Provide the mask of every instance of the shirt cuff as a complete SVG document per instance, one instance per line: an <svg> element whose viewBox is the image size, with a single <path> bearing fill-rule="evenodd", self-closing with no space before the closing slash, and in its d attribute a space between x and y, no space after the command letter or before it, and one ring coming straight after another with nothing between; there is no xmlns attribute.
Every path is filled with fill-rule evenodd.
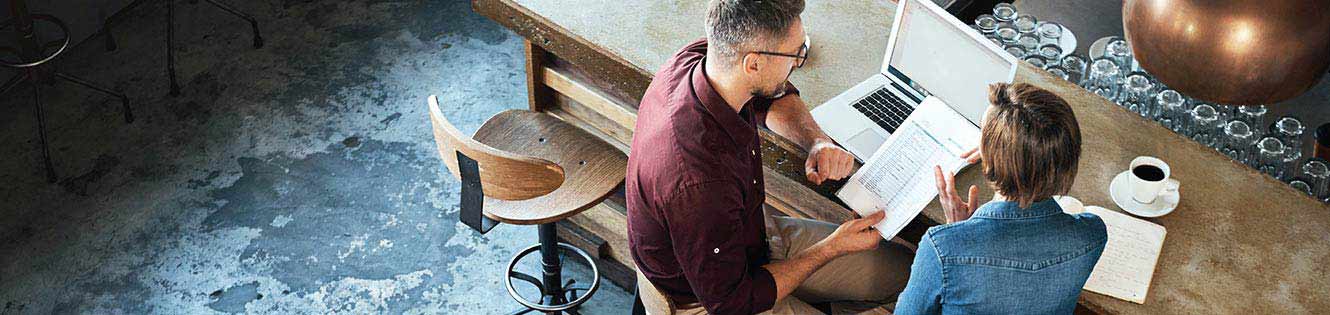
<svg viewBox="0 0 1330 315"><path fill-rule="evenodd" d="M752 310L755 314L767 311L773 308L776 298L776 284L773 276L767 268L760 267L756 267L757 270L751 275Z"/></svg>

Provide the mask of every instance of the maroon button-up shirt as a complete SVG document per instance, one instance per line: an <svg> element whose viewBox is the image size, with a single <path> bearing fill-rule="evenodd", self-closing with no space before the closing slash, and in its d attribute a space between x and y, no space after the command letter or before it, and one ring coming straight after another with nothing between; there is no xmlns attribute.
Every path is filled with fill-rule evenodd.
<svg viewBox="0 0 1330 315"><path fill-rule="evenodd" d="M688 45L666 62L655 75L640 104L626 175L626 196L628 212L628 235L633 257L639 269L653 284L679 304L698 302L711 314L752 314L770 309L774 305L776 290L774 277L762 266L770 262L762 208L764 195L758 126L763 123L772 100L754 99L736 113L711 86L705 72L706 41L700 40ZM787 93L798 93L792 86L787 84Z"/></svg>

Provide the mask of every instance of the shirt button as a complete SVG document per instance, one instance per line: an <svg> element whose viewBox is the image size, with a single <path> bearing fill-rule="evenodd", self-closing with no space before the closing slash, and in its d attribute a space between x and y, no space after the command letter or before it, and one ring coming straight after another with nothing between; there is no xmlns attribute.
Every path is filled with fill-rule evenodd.
<svg viewBox="0 0 1330 315"><path fill-rule="evenodd" d="M719 248L715 248L714 250L713 248L713 253L718 254L719 252Z"/></svg>
<svg viewBox="0 0 1330 315"><path fill-rule="evenodd" d="M756 179L755 178L753 181L752 179L752 182L755 186L757 183Z"/></svg>

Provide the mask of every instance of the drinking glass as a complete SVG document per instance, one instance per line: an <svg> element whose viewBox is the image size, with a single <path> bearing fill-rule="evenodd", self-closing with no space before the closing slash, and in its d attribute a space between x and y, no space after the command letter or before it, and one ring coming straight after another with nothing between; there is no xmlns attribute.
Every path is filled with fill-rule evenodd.
<svg viewBox="0 0 1330 315"><path fill-rule="evenodd" d="M986 35L994 33L999 27L999 23L993 15L989 14L984 14L977 17L974 22L976 27L982 34Z"/></svg>
<svg viewBox="0 0 1330 315"><path fill-rule="evenodd" d="M1302 180L1295 179L1289 182L1289 185L1296 190L1301 192L1307 194L1315 196L1310 184Z"/></svg>
<svg viewBox="0 0 1330 315"><path fill-rule="evenodd" d="M996 37L1000 40L1002 45L1008 45L1015 44L1019 35L1021 35L1015 29L1008 26L1000 26L995 32Z"/></svg>
<svg viewBox="0 0 1330 315"><path fill-rule="evenodd" d="M1060 65L1067 71L1068 77L1068 81L1078 85L1082 84L1085 78L1087 63L1085 57L1073 53L1063 57L1061 59Z"/></svg>
<svg viewBox="0 0 1330 315"><path fill-rule="evenodd" d="M1149 93L1154 88L1154 84L1148 76L1142 72L1134 72L1126 77L1120 98L1119 103L1130 110L1150 119L1155 119L1158 115L1153 108Z"/></svg>
<svg viewBox="0 0 1330 315"><path fill-rule="evenodd" d="M1330 168L1325 160L1318 158L1312 158L1305 162L1301 167L1303 175L1307 178L1307 181L1311 188L1312 195L1318 197L1326 197L1330 190Z"/></svg>
<svg viewBox="0 0 1330 315"><path fill-rule="evenodd" d="M1116 99L1122 78L1120 67L1110 59L1105 58L1101 58L1093 61L1090 66L1088 79L1085 83L1085 88L1111 101Z"/></svg>
<svg viewBox="0 0 1330 315"><path fill-rule="evenodd" d="M1186 100L1180 93L1170 89L1166 89L1155 95L1156 102L1162 113L1159 120L1161 124L1177 133L1184 134L1183 129L1188 123L1191 115L1187 115Z"/></svg>
<svg viewBox="0 0 1330 315"><path fill-rule="evenodd" d="M1250 127L1246 122L1239 120L1234 120L1227 123L1224 128L1225 142L1221 152L1227 155L1233 159L1243 164L1250 165L1254 164L1255 151L1254 144L1256 140L1255 136Z"/></svg>
<svg viewBox="0 0 1330 315"><path fill-rule="evenodd" d="M1016 42L1022 46L1028 52L1026 53L1035 52L1039 47L1039 38L1037 34L1031 33L1020 33L1017 38Z"/></svg>
<svg viewBox="0 0 1330 315"><path fill-rule="evenodd" d="M1017 15L1017 11L1015 6L1010 3L1000 3L995 5L993 9L993 15L996 20L1000 23L1010 23L1015 19Z"/></svg>
<svg viewBox="0 0 1330 315"><path fill-rule="evenodd" d="M1033 34L1035 32L1038 22L1034 16L1026 14L1020 14L1012 23L1013 27L1018 31L1022 33L1029 33Z"/></svg>
<svg viewBox="0 0 1330 315"><path fill-rule="evenodd" d="M1028 54L1022 59L1028 63L1029 63L1037 68L1044 69L1047 65L1047 61L1044 57L1034 54Z"/></svg>
<svg viewBox="0 0 1330 315"><path fill-rule="evenodd" d="M1283 157L1285 156L1283 143L1278 139L1274 137L1265 137L1257 142L1256 146L1258 153L1258 164L1257 169L1266 174L1276 178L1280 177L1279 172L1283 163Z"/></svg>
<svg viewBox="0 0 1330 315"><path fill-rule="evenodd" d="M1265 126L1264 119L1264 115L1269 111L1265 105L1252 105L1250 106L1245 106L1239 107L1237 115L1238 118L1246 122L1251 126Z"/></svg>
<svg viewBox="0 0 1330 315"><path fill-rule="evenodd" d="M1037 49L1037 54L1042 57L1046 60L1048 65L1059 65L1060 63L1063 51L1059 45L1053 44L1044 44Z"/></svg>
<svg viewBox="0 0 1330 315"><path fill-rule="evenodd" d="M1045 70L1051 74L1060 78L1064 80L1070 81L1070 77L1068 71L1060 65L1050 65Z"/></svg>
<svg viewBox="0 0 1330 315"><path fill-rule="evenodd" d="M1134 71L1134 61L1131 48L1128 42L1121 38L1114 38L1108 42L1105 48L1105 57L1109 58L1115 62L1120 68L1122 72L1129 72Z"/></svg>
<svg viewBox="0 0 1330 315"><path fill-rule="evenodd" d="M1036 29L1043 44L1048 44L1059 45L1064 31L1063 26L1055 22L1040 22Z"/></svg>
<svg viewBox="0 0 1330 315"><path fill-rule="evenodd" d="M1199 104L1191 110L1191 124L1187 134L1196 141L1204 145L1212 147L1216 147L1216 139L1217 132L1220 122L1218 115L1213 106L1206 104ZM1281 149L1280 153L1283 153Z"/></svg>
<svg viewBox="0 0 1330 315"><path fill-rule="evenodd" d="M1302 138L1305 128L1301 121L1295 117L1289 116L1284 116L1277 119L1270 129L1271 134L1281 139L1286 146L1293 149L1300 156L1302 145Z"/></svg>
<svg viewBox="0 0 1330 315"><path fill-rule="evenodd" d="M1014 44L1004 46L1004 50L1008 53L1015 57L1019 59L1023 59L1027 54L1026 50L1022 46Z"/></svg>

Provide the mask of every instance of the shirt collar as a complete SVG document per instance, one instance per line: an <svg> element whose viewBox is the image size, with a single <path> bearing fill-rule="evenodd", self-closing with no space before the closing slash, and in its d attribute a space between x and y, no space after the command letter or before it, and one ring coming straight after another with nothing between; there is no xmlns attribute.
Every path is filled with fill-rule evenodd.
<svg viewBox="0 0 1330 315"><path fill-rule="evenodd" d="M746 148L750 147L755 138L756 128L752 111L751 100L743 106L741 111L736 113L716 91L709 81L705 72L705 58L703 58L691 69L691 83L694 96L702 105L708 114L712 116L739 147Z"/></svg>
<svg viewBox="0 0 1330 315"><path fill-rule="evenodd" d="M1027 208L1020 208L1018 202L1012 201L992 201L983 205L974 213L973 217L981 217L997 219L1016 219L1042 217L1056 214L1064 212L1061 208L1053 199L1049 198L1032 204Z"/></svg>

